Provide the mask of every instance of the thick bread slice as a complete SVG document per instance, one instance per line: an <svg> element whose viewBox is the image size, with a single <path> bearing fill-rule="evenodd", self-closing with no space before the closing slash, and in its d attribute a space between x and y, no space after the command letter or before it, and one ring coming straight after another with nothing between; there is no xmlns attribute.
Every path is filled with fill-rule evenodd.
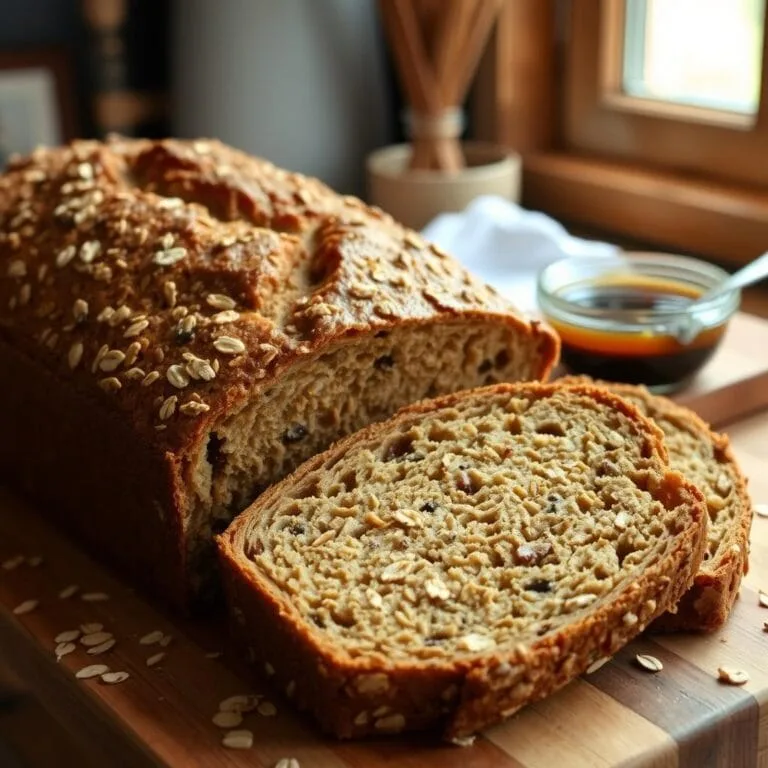
<svg viewBox="0 0 768 768"><path fill-rule="evenodd" d="M681 472L700 489L706 500L710 520L707 550L692 587L683 597L674 612L663 614L653 625L654 630L694 630L713 631L724 624L737 597L742 578L748 571L748 544L753 512L745 478L732 452L727 436L712 431L709 426L692 411L661 396L654 396L644 387L598 381L595 385L604 386L634 404L663 430L671 467ZM566 384L587 383L591 380L580 377L566 377L557 382Z"/></svg>
<svg viewBox="0 0 768 768"><path fill-rule="evenodd" d="M521 383L455 394L406 408L389 421L366 428L305 463L291 476L267 491L218 538L234 631L259 670L267 669L300 708L309 710L325 729L343 738L439 727L448 739L465 737L565 685L597 659L613 654L681 596L691 583L706 546L706 509L700 492L666 464L661 432L631 405L602 389Z"/></svg>
<svg viewBox="0 0 768 768"><path fill-rule="evenodd" d="M555 333L518 315L496 292L477 282L444 252L357 199L339 196L318 181L288 172L215 142L114 140L41 150L13 162L0 178L0 370L5 372L0 400L0 473L44 502L41 507L154 594L179 603L204 589L217 569L213 537L263 489L334 440L424 397L487 383L546 377L558 353Z"/></svg>

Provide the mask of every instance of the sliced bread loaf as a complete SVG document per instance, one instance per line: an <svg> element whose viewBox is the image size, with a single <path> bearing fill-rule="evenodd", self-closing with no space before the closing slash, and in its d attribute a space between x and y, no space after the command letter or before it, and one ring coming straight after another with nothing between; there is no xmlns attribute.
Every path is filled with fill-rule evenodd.
<svg viewBox="0 0 768 768"><path fill-rule="evenodd" d="M262 490L341 437L425 397L498 382L545 378L557 357L559 341L549 328L520 316L497 292L477 281L447 254L360 200L337 195L319 181L288 172L213 141L150 141L116 138L105 143L82 141L15 159L0 177L0 371L6 371L0 399L0 475L38 500L41 509L155 596L182 605L215 592L217 568L213 540Z"/></svg>
<svg viewBox="0 0 768 768"><path fill-rule="evenodd" d="M681 472L700 489L705 498L710 519L707 550L693 585L680 601L675 612L662 615L654 624L654 629L673 630L715 630L726 621L737 596L742 577L748 571L748 545L752 516L752 507L747 491L746 480L733 455L727 436L713 432L694 412L664 397L652 395L645 387L601 382L593 382L609 389L637 406L642 413L654 420L664 433L671 467ZM568 377L560 380L563 384L588 383L586 378Z"/></svg>
<svg viewBox="0 0 768 768"><path fill-rule="evenodd" d="M603 389L524 384L492 386L406 407L388 421L365 428L303 464L292 476L268 490L217 539L235 633L260 671L264 670L327 730L342 738L438 727L449 740L465 737L563 686L598 658L614 653L680 597L690 584L706 548L706 510L699 490L667 467L661 432L629 404Z"/></svg>

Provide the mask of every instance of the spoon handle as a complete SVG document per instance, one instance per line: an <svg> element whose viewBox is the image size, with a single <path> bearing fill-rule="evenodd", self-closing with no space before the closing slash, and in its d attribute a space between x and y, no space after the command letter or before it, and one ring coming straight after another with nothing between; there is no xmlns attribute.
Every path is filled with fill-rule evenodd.
<svg viewBox="0 0 768 768"><path fill-rule="evenodd" d="M708 300L727 292L736 289L741 288L756 282L768 276L768 251L736 272L729 278L725 281L712 289L702 296L696 301Z"/></svg>

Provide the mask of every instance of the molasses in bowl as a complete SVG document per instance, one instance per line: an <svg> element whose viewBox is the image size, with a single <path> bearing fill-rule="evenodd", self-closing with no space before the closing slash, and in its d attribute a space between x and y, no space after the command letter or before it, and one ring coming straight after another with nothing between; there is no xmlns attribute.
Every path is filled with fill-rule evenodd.
<svg viewBox="0 0 768 768"><path fill-rule="evenodd" d="M683 388L710 359L724 337L728 322L740 306L740 290L733 290L691 307L695 301L728 277L728 273L715 265L693 258L666 254L627 252L605 257L571 257L552 264L539 273L537 297L541 313L560 335L562 345L561 360L568 371L607 380L641 384L658 393L669 393Z"/></svg>

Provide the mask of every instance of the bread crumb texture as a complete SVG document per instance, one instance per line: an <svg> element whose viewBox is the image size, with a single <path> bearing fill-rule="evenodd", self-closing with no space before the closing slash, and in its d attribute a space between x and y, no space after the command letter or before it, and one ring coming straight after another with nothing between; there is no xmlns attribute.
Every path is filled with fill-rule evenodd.
<svg viewBox="0 0 768 768"><path fill-rule="evenodd" d="M662 479L664 467L654 440L659 439L637 415L579 393L521 391L486 391L393 423L393 428L347 443L305 472L247 513L241 539L245 554L271 591L279 592L315 633L322 633L353 658L374 654L390 661L450 659L486 652L513 642L531 643L609 600L648 565L669 553L692 516L682 496L674 500ZM657 604L651 600L638 614L628 611L621 620L628 629L644 626ZM361 678L361 686L384 684L376 675Z"/></svg>

